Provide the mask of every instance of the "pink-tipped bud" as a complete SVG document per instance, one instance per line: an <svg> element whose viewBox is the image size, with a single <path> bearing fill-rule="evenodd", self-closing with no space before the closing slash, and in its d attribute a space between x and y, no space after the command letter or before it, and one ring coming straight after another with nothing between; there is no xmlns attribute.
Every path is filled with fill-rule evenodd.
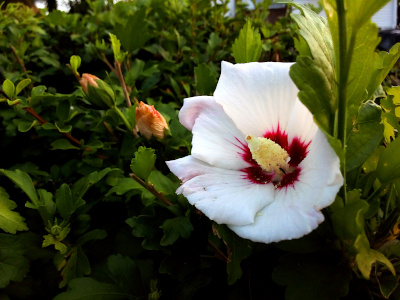
<svg viewBox="0 0 400 300"><path fill-rule="evenodd" d="M83 73L81 78L80 81L81 86L86 95L87 93L88 95L88 84L94 87L98 87L96 80L99 80L99 78L93 75L87 73Z"/></svg>
<svg viewBox="0 0 400 300"><path fill-rule="evenodd" d="M145 138L149 139L153 136L159 139L163 139L165 134L165 130L169 130L168 124L163 116L155 109L153 105L148 105L140 101L139 107L136 107L136 113L135 111L136 121L136 125L138 129Z"/></svg>

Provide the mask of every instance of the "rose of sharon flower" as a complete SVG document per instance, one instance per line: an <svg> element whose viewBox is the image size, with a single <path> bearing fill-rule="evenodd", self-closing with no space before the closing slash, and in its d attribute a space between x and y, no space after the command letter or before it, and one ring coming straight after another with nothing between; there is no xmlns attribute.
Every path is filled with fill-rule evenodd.
<svg viewBox="0 0 400 300"><path fill-rule="evenodd" d="M191 156L167 162L170 169L183 183L176 192L187 197L188 201L212 220L220 224L225 224L239 236L253 241L267 243L298 238L307 234L316 228L324 219L321 209L328 206L334 201L336 194L343 183L340 167L339 159L313 120L313 116L297 97L298 90L289 76L290 63L251 63L234 65L222 61L222 71L214 96L203 96L187 98L179 114L180 122L193 133Z"/></svg>
<svg viewBox="0 0 400 300"><path fill-rule="evenodd" d="M163 116L155 109L153 105L147 105L141 101L136 109L135 115L136 121L136 125L138 129L145 138L149 140L153 136L160 139L163 139L165 135L165 130L169 130L168 124Z"/></svg>

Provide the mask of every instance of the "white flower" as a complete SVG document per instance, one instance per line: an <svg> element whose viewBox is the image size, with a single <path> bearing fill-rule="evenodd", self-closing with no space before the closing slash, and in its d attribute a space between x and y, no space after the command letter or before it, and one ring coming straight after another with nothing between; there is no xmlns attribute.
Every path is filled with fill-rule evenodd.
<svg viewBox="0 0 400 300"><path fill-rule="evenodd" d="M267 243L297 238L307 234L316 228L324 219L321 209L328 206L334 201L336 194L343 183L339 160L323 133L317 127L310 112L297 98L298 90L289 76L290 63L253 63L233 65L222 61L222 72L214 96L200 96L186 99L179 115L180 122L193 133L191 156L167 162L170 169L183 183L177 191L187 197L188 201L212 220L220 224L226 224L241 237L255 241Z"/></svg>

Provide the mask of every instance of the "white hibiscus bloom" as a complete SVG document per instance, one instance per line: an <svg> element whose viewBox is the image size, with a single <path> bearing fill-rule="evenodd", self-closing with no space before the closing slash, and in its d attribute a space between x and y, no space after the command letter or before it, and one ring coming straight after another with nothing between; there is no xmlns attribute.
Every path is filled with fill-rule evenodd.
<svg viewBox="0 0 400 300"><path fill-rule="evenodd" d="M297 238L307 234L316 228L325 219L320 210L331 204L343 183L339 159L315 123L311 114L297 97L298 90L289 76L290 63L250 63L233 65L222 61L222 72L214 96L200 96L186 99L179 115L180 122L193 133L191 156L167 162L170 169L183 183L176 192L184 195L188 201L212 220L220 224L226 224L241 237L258 242L268 243Z"/></svg>

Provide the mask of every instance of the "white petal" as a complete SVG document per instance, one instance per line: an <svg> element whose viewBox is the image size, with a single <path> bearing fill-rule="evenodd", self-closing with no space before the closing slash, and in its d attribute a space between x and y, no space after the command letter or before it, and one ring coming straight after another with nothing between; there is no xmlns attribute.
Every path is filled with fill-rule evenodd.
<svg viewBox="0 0 400 300"><path fill-rule="evenodd" d="M240 226L236 226L228 225L232 230L242 237L253 241L266 243L277 242L283 240L288 240L298 238L307 234L316 228L324 219L323 214L318 210L312 207L302 205L301 200L303 196L298 194L293 188L287 191L282 190L275 195L275 199L271 204L267 206L258 213L254 223L250 225Z"/></svg>
<svg viewBox="0 0 400 300"><path fill-rule="evenodd" d="M179 115L180 122L189 129L192 130L193 135L192 144L192 149L191 153L194 157L214 166L217 166L222 168L238 170L250 166L243 158L244 152L244 145L246 145L245 136L236 126L223 110L222 106L215 102L214 97L193 97L186 99Z"/></svg>
<svg viewBox="0 0 400 300"><path fill-rule="evenodd" d="M275 199L270 205L264 207L257 216L253 224L244 226L228 226L241 237L260 242L268 243L297 238L306 235L316 228L324 219L321 209L330 205L334 200L336 195L343 183L343 179L340 170L340 164L339 159L329 144L326 138L322 132L318 130L310 146L310 150L307 156L300 165L301 171L298 181L292 186L276 190Z"/></svg>
<svg viewBox="0 0 400 300"><path fill-rule="evenodd" d="M253 223L257 212L273 200L274 188L273 184L256 184L244 179L244 172L223 169L210 166L192 157L167 162L170 169L175 174L184 182L177 191L185 196L191 204L195 206L209 218L221 224L227 224L244 225Z"/></svg>
<svg viewBox="0 0 400 300"><path fill-rule="evenodd" d="M340 169L340 160L330 145L322 131L318 130L310 146L310 150L306 158L300 163L301 173L299 177L299 182L296 182L296 188L302 186L308 191L307 199L305 199L310 205L314 205L317 209L321 209L330 205L334 200L336 195L343 183L343 178Z"/></svg>
<svg viewBox="0 0 400 300"><path fill-rule="evenodd" d="M292 63L278 63L270 62L262 63L232 64L222 61L221 74L214 96L217 102L221 104L228 115L243 133L250 135L261 136L267 132L278 128L278 124L281 129L286 130L287 123L294 105L298 91L297 87L293 83L289 76L289 70Z"/></svg>
<svg viewBox="0 0 400 300"><path fill-rule="evenodd" d="M291 112L287 127L288 140L289 144L295 137L299 138L301 142L303 142L306 144L312 140L318 128L313 119L312 115L305 105L297 98L294 105L294 109Z"/></svg>

